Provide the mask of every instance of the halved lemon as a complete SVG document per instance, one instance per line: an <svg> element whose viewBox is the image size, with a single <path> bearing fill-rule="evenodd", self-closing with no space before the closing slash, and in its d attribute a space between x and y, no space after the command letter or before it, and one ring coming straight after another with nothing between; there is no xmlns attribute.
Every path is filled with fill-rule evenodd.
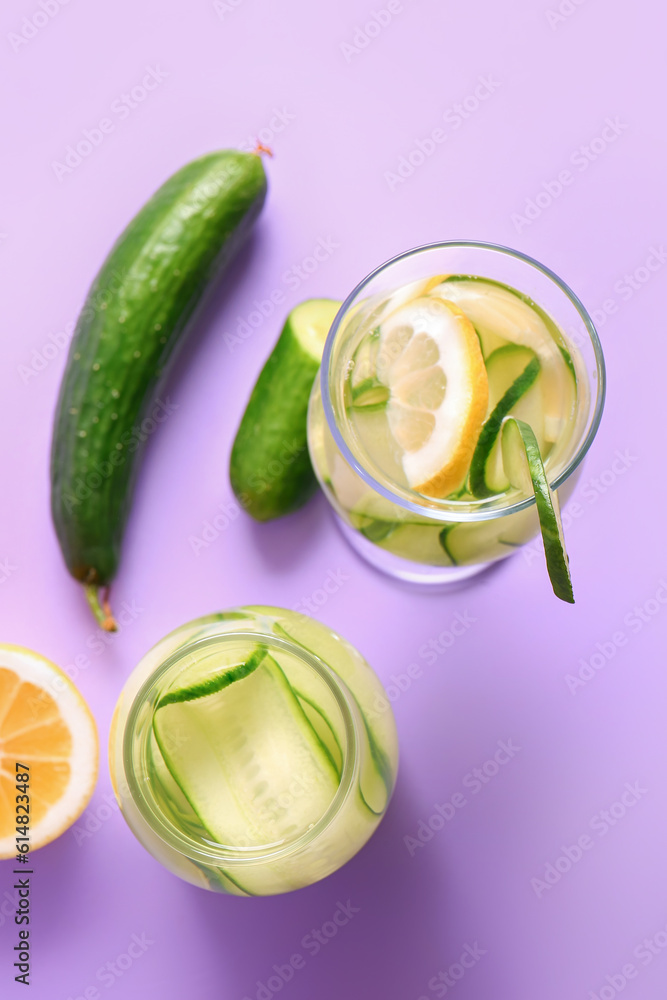
<svg viewBox="0 0 667 1000"><path fill-rule="evenodd" d="M409 486L420 493L437 498L446 497L462 485L486 414L488 402L488 379L478 339L472 324L457 305L431 297L420 297L399 309L381 324L376 366L377 379L389 387L390 393L386 413L391 432L402 451L402 464Z"/></svg>
<svg viewBox="0 0 667 1000"><path fill-rule="evenodd" d="M51 662L31 650L0 643L0 860L17 855L16 828L27 821L29 828L29 847L32 851L54 840L72 825L86 807L96 783L98 768L98 741L95 723L86 702L67 676ZM29 775L26 791L17 790L17 773ZM28 806L29 812L16 808L19 804ZM16 797L27 793L29 800ZM26 769L17 771L17 765L24 765Z"/></svg>

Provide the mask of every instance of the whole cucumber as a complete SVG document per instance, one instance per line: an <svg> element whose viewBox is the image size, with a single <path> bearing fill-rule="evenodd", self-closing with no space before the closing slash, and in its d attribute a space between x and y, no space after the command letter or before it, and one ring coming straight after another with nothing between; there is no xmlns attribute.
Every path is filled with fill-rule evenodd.
<svg viewBox="0 0 667 1000"><path fill-rule="evenodd" d="M282 516L302 506L316 489L317 483L310 461L307 444L307 415L310 393L319 368L326 337L341 303L326 299L314 299L303 302L291 311L274 348L259 376L248 403L233 445L230 462L230 479L233 490L241 505L257 520L264 521Z"/></svg>
<svg viewBox="0 0 667 1000"><path fill-rule="evenodd" d="M185 166L164 183L121 234L92 284L74 332L56 410L51 459L51 513L65 560L71 574L85 585L87 598L99 623L111 631L115 626L107 602L100 597L100 588L107 587L116 572L137 469L148 422L162 422L164 408L158 399L159 387L207 291L214 284L246 238L265 201L267 182L260 155L225 149L202 157Z"/></svg>

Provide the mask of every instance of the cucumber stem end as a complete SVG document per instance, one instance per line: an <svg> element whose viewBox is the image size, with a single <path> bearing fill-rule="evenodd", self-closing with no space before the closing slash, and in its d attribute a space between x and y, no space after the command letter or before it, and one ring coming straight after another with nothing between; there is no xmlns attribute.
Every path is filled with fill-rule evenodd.
<svg viewBox="0 0 667 1000"><path fill-rule="evenodd" d="M117 631L117 626L112 613L108 599L108 588L102 593L100 587L93 583L84 583L84 589L86 598L96 620L103 630L109 632L113 632Z"/></svg>
<svg viewBox="0 0 667 1000"><path fill-rule="evenodd" d="M267 155L272 159L274 155L272 149L257 139L253 153L256 155L260 155L263 153Z"/></svg>

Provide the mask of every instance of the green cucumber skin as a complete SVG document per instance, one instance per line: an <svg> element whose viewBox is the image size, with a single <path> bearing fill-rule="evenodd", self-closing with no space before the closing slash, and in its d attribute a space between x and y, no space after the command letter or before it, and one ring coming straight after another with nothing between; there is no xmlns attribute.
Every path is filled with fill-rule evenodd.
<svg viewBox="0 0 667 1000"><path fill-rule="evenodd" d="M90 289L76 327L57 404L51 456L51 504L53 520L67 566L75 579L104 586L115 576L142 443L140 425L160 405L156 397L171 360L188 331L203 298L242 245L265 201L267 182L260 156L226 149L190 162L165 182L129 224L114 245Z"/></svg>
<svg viewBox="0 0 667 1000"><path fill-rule="evenodd" d="M319 362L301 346L288 317L275 346L260 374L249 400L233 444L230 459L230 479L233 491L242 507L257 521L266 521L286 515L302 507L317 490L317 481L311 465L307 443L307 412L312 387L319 368Z"/></svg>
<svg viewBox="0 0 667 1000"><path fill-rule="evenodd" d="M540 361L535 357L526 366L523 372L507 390L498 402L483 426L471 461L469 477L471 491L475 497L486 498L494 496L494 491L488 488L486 481L486 462L494 443L500 432L503 420L522 396L534 383L540 372Z"/></svg>
<svg viewBox="0 0 667 1000"><path fill-rule="evenodd" d="M167 692L158 702L156 708L160 708L170 704L174 704L186 701L189 702L202 697L207 697L246 677L257 669L262 663L267 653L267 648L260 644L257 649L247 660L219 674L189 688Z"/></svg>
<svg viewBox="0 0 667 1000"><path fill-rule="evenodd" d="M532 428L519 418L507 417L503 425L502 435L510 434L511 424L516 428L529 467L544 546L548 573L555 594L560 600L571 604L575 603L569 565L569 559L565 550L557 496L552 493L542 459L538 442ZM559 527L554 532L553 523Z"/></svg>

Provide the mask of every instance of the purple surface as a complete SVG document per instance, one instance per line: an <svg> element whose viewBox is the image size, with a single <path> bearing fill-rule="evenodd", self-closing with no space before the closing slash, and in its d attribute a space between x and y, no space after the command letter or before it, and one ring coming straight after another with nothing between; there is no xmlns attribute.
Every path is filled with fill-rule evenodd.
<svg viewBox="0 0 667 1000"><path fill-rule="evenodd" d="M319 885L283 898L252 900L217 897L180 882L147 856L108 801L111 789L105 764L86 819L91 836L69 834L34 856L33 999L206 997L415 1000L451 994L461 1000L654 999L665 994L667 979L665 635L667 576L660 491L664 486L664 318L667 224L664 207L664 10L657 4L603 0L550 2L392 4L395 16L362 49L344 48L385 0L317 5L304 0L66 4L43 25L37 0L11 0L2 10L4 191L0 212L2 491L1 639L31 646L73 671L96 716L103 748L119 687L146 649L168 630L204 612L247 602L293 606L316 592L331 571L346 577L316 615L357 644L387 684L414 662L424 671L394 703L403 753L396 797L376 837L348 866ZM465 589L444 596L413 593L362 566L340 537L321 498L284 522L258 526L241 516L196 556L190 541L231 497L227 474L228 450L246 398L288 308L307 296L344 296L371 267L411 245L448 238L474 238L514 245L555 269L596 313L609 369L608 409L574 497L580 504L567 532L577 603L573 609L553 599L540 555L516 556ZM49 519L47 465L51 417L65 358L60 343L113 239L155 188L189 158L273 128L269 199L255 239L212 305L168 394L178 408L149 443L113 600L128 624L102 647L77 585L66 574ZM11 864L0 864L0 995L25 995L12 980ZM90 155L58 180L52 165L105 117L114 125ZM411 857L405 841L458 791L466 804ZM227 336L275 289L285 293L284 303L240 345ZM403 182L387 177L436 128L447 137ZM475 620L432 664L419 652L460 614ZM318 951L308 937L348 901L359 911ZM477 791L471 775L508 739L520 749ZM337 245L306 281L289 276L322 238ZM166 76L124 115L117 101L142 82L149 66ZM545 871L586 835L587 851L542 889ZM306 961L280 989L260 987L298 952ZM573 690L566 679L597 654L591 680ZM470 945L463 978L437 981ZM630 784L639 786L610 821L601 820ZM122 956L134 935L146 937L129 967ZM24 44L17 38L27 16L41 25ZM516 218L542 192L530 220ZM485 100L469 99L483 77Z"/></svg>

